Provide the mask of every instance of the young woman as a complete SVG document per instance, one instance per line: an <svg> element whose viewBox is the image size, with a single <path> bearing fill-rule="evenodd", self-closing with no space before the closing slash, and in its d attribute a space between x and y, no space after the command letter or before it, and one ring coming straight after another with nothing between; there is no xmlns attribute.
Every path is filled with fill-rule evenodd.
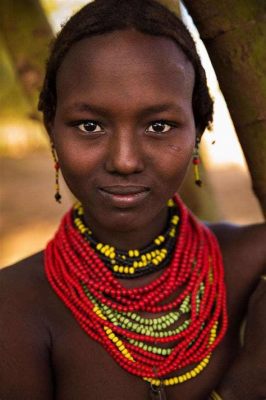
<svg viewBox="0 0 266 400"><path fill-rule="evenodd" d="M265 269L266 252L265 247L266 231L263 225L243 227L220 224L207 227L195 219L176 195L193 158L196 168L201 135L212 119L212 102L207 89L205 75L191 37L181 22L158 2L150 0L97 0L85 7L66 24L56 39L50 57L40 101L46 127L51 140L57 176L59 167L69 188L79 202L64 218L55 236L45 250L1 272L0 309L0 400L82 400L199 399L256 400L265 398L266 323L265 318L266 292ZM244 346L240 346L239 335L242 322L246 315ZM58 185L55 199L60 200Z"/></svg>

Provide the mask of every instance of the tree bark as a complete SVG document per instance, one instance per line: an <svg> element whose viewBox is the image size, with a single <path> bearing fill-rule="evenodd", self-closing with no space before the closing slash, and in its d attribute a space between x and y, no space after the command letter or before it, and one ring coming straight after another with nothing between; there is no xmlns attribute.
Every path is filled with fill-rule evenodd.
<svg viewBox="0 0 266 400"><path fill-rule="evenodd" d="M184 2L198 29L207 49L217 75L220 86L223 93L233 120L239 140L246 158L252 179L254 191L258 198L264 213L266 216L266 78L266 53L265 49L266 37L266 0L240 0L236 1L226 0L185 0Z"/></svg>
<svg viewBox="0 0 266 400"><path fill-rule="evenodd" d="M38 0L1 0L0 5L0 25L1 33L4 39L6 47L13 62L14 68L23 88L25 94L32 108L31 117L38 118L37 107L38 96L43 78L45 63L48 53L48 44L53 36L52 31L44 12Z"/></svg>

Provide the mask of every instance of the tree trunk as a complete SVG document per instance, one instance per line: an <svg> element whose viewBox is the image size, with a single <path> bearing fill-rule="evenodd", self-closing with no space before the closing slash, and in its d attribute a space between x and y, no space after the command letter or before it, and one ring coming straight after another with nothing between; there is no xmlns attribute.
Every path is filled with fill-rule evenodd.
<svg viewBox="0 0 266 400"><path fill-rule="evenodd" d="M259 200L264 213L266 215L266 82L266 53L265 49L266 37L266 0L240 0L236 1L226 0L185 0L184 2L198 29L207 49L217 75L220 86L227 103L241 144L249 167L253 183L253 189Z"/></svg>
<svg viewBox="0 0 266 400"><path fill-rule="evenodd" d="M31 118L38 118L37 105L38 94L42 83L44 71L45 62L48 52L48 44L53 36L52 31L44 12L38 0L1 0L0 5L0 25L1 33L5 41L5 45L14 64L14 68L24 90L24 92L31 106L32 109Z"/></svg>
<svg viewBox="0 0 266 400"><path fill-rule="evenodd" d="M6 48L5 44L0 31L0 85L1 89L0 94L0 120L2 125L3 120L11 118L15 115L17 119L19 117L24 117L31 112L31 108L24 94L24 92L14 70L12 60L10 59L10 55ZM0 132L0 141L1 143L2 132Z"/></svg>

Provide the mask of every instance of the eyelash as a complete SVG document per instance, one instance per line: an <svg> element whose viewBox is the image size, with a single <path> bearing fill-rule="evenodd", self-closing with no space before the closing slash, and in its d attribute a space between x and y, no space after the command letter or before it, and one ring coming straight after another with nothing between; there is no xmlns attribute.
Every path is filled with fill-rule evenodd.
<svg viewBox="0 0 266 400"><path fill-rule="evenodd" d="M82 131L82 132L87 133L99 133L103 132L103 130L99 123L97 121L93 120L79 120L81 121L77 121L70 125L76 127ZM91 131L86 131L85 129L81 129L80 126L83 125L88 124L88 123L96 125L96 127L98 126L102 129L95 132Z"/></svg>
<svg viewBox="0 0 266 400"><path fill-rule="evenodd" d="M149 126L150 128L153 125L157 124L161 124L167 126L169 126L169 129L166 131L165 132L161 132L151 131L151 133L155 133L156 135L163 134L164 134L172 130L172 129L177 127L177 124L166 120L158 120L151 122ZM148 127L146 130L147 133L148 129Z"/></svg>
<svg viewBox="0 0 266 400"><path fill-rule="evenodd" d="M177 127L177 123L165 120L156 120L151 122L145 130L145 132L158 135L162 134L162 135L172 130L172 129ZM103 130L101 126L98 122L99 121L91 120L81 120L73 123L70 125L76 127L86 134L87 133L95 134L99 134L103 132ZM167 126L169 126L168 130L164 132L156 132L155 130L151 131L147 129L153 125L158 124L159 124ZM86 131L85 129L81 129L80 126L89 123L93 125L93 123L96 127L100 127L100 130L96 131Z"/></svg>

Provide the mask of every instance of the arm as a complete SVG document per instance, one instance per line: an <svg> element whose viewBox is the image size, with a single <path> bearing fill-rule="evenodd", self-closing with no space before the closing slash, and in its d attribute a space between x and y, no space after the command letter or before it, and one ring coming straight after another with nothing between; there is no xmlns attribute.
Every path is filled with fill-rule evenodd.
<svg viewBox="0 0 266 400"><path fill-rule="evenodd" d="M42 326L40 315L38 317L34 310L38 304L38 300L35 293L31 291L31 282L25 288L19 284L19 277L11 271L2 271L0 275L0 400L52 400L53 396L52 381L49 354L49 334Z"/></svg>
<svg viewBox="0 0 266 400"><path fill-rule="evenodd" d="M218 387L217 391L223 400L266 400L266 279L261 279L250 300L247 318L247 322L244 339L244 345L240 353Z"/></svg>
<svg viewBox="0 0 266 400"><path fill-rule="evenodd" d="M225 263L225 271L228 294L229 312L233 313L232 321L240 317L240 312L244 311L246 316L247 321L243 346L217 388L217 392L223 400L265 400L266 398L266 320L266 281L259 278L266 273L266 224L241 227L219 224L213 228L219 240L222 250ZM240 308L234 306L240 303Z"/></svg>

